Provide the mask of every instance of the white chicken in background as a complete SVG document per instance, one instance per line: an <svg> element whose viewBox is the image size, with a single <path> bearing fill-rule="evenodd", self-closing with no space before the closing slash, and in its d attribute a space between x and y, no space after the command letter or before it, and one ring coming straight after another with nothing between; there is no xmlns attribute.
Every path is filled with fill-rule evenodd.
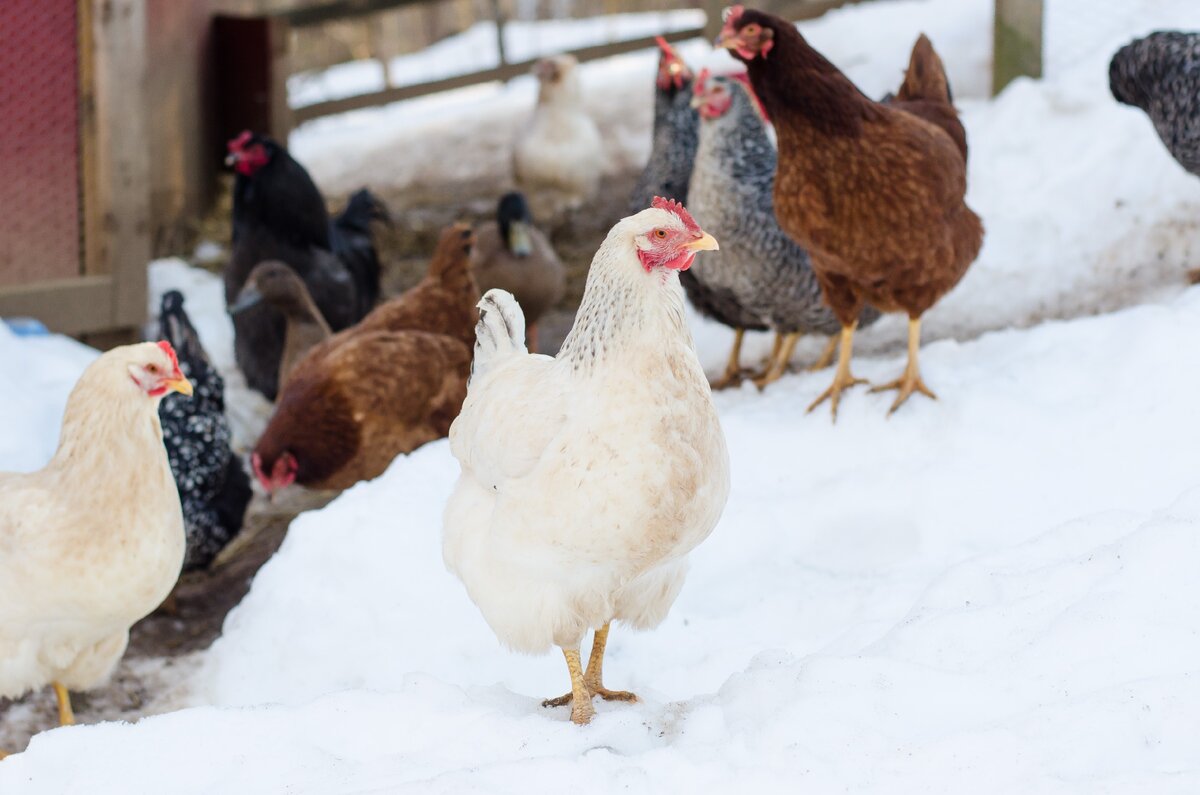
<svg viewBox="0 0 1200 795"><path fill-rule="evenodd" d="M450 430L451 450L463 468L445 512L443 556L502 643L525 653L542 653L555 644L563 650L571 677L571 694L544 702L548 707L571 703L574 723L587 723L593 715L592 697L633 701L633 694L607 690L602 683L602 662L610 621L615 619L645 630L661 623L682 587L687 567L686 555L710 534L722 513L729 490L728 453L707 380L698 360L686 321L679 272L690 267L697 252L718 248L681 205L656 197L652 207L621 221L611 230L593 260L577 318L557 357L528 354L524 345L524 318L510 293L491 289L481 301L473 373L463 410ZM581 670L579 645L588 628L596 629L587 671Z"/></svg>
<svg viewBox="0 0 1200 795"><path fill-rule="evenodd" d="M539 93L536 107L527 127L519 134L515 143L513 166L517 185L529 198L536 217L552 219L581 206L597 194L605 160L602 139L597 125L585 110L577 60L569 54L540 59L532 69L539 82Z"/></svg>
<svg viewBox="0 0 1200 795"><path fill-rule="evenodd" d="M0 697L15 697L51 683L58 697L60 724L74 723L68 691L92 688L109 677L126 648L130 626L161 604L177 580L183 561L185 538L179 496L163 443L158 411L161 398L171 390L190 396L193 387L180 371L174 350L167 341L119 347L100 356L84 371L68 399L56 454L43 470L26 474L0 473Z"/></svg>

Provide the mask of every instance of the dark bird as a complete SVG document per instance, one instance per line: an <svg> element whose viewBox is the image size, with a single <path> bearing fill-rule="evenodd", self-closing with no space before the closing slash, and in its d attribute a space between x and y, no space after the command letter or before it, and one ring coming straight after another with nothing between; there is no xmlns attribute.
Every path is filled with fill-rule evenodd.
<svg viewBox="0 0 1200 795"><path fill-rule="evenodd" d="M531 351L538 352L537 321L561 300L565 290L565 272L561 262L545 235L536 227L524 195L518 192L509 192L499 200L495 221L480 225L476 230L477 240L472 258L472 271L480 293L497 287L514 295L525 314L527 345Z"/></svg>
<svg viewBox="0 0 1200 795"><path fill-rule="evenodd" d="M983 224L966 203L966 161L953 136L940 124L915 113L868 99L840 70L809 45L795 26L775 16L733 5L726 13L718 43L746 63L750 80L778 134L778 161L773 198L779 226L808 252L824 297L842 325L838 364L834 381L809 409L830 398L835 419L841 391L861 381L850 374L853 337L861 313L867 302L885 312L904 311L909 317L908 364L901 378L876 389L898 389L893 412L915 391L934 397L921 379L918 364L921 316L962 278L982 247ZM952 110L947 81L922 81L923 88L906 100L944 104L947 116Z"/></svg>
<svg viewBox="0 0 1200 795"><path fill-rule="evenodd" d="M1148 115L1161 139L1172 156L1190 173L1200 176L1200 32L1159 31L1134 41L1120 49L1111 60L1109 72L1110 90L1118 102L1139 108Z"/></svg>
<svg viewBox="0 0 1200 795"><path fill-rule="evenodd" d="M834 335L841 329L838 320L822 300L821 291L807 253L780 228L773 209L772 194L777 158L775 147L768 134L767 125L743 76L711 76L704 70L696 81L694 103L701 117L700 140L691 181L691 210L701 224L722 243L718 257L697 262L692 268L701 282L730 292L742 307L776 332L776 344L764 370L753 380L761 388L783 376L800 335L811 333ZM740 364L734 355L717 387L738 381ZM859 324L869 324L878 318L880 313L867 308ZM833 343L813 368L824 367L833 356Z"/></svg>
<svg viewBox="0 0 1200 795"><path fill-rule="evenodd" d="M362 480L378 477L396 456L446 435L464 400L470 368L479 293L470 274L469 263L474 234L464 223L444 229L425 278L407 292L380 305L361 322L310 349L287 378L273 414L251 457L257 479L270 494L294 483L313 489L344 489Z"/></svg>
<svg viewBox="0 0 1200 795"><path fill-rule="evenodd" d="M332 331L313 300L303 280L287 265L279 261L267 261L255 266L233 305L229 307L229 313L235 317L263 302L285 318L285 341L280 360L278 382L281 388L286 382L287 376L308 350L332 336Z"/></svg>
<svg viewBox="0 0 1200 795"><path fill-rule="evenodd" d="M323 198L307 172L283 147L266 136L246 132L229 143L228 163L236 170L232 217L232 255L224 274L226 302L234 305L252 269L262 261L279 260L298 273L326 321L334 331L346 328L364 317L374 306L380 294L380 266L371 233L371 221L387 219L386 207L365 189L354 194L341 214L331 222ZM267 305L260 305L234 316L236 359L250 386L274 401L278 388L279 363L284 348L284 317Z"/></svg>
<svg viewBox="0 0 1200 795"><path fill-rule="evenodd" d="M162 298L159 320L159 339L168 341L177 353L180 370L193 383L194 393L190 399L175 393L166 394L158 408L168 460L178 488L186 534L185 570L206 567L239 532L251 494L248 475L230 446L231 433L225 410L223 379L211 363L184 308L184 297L177 291L168 291Z"/></svg>
<svg viewBox="0 0 1200 795"><path fill-rule="evenodd" d="M655 105L651 152L646 165L630 197L629 212L635 214L651 206L655 196L674 200L683 205L688 205L689 186L698 144L699 116L691 104L693 99L694 75L675 49L659 37L660 57L656 78ZM735 337L726 373L712 386L719 388L733 383L740 371L737 366L745 330L764 331L768 328L762 320L746 310L729 289L702 279L697 267L679 273L680 282L690 303L701 315L734 329ZM729 367L735 367L732 376Z"/></svg>

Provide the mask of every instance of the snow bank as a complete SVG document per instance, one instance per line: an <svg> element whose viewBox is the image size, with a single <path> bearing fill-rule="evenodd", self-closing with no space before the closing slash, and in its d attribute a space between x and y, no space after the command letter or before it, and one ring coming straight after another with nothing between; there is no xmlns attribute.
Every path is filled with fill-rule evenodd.
<svg viewBox="0 0 1200 795"><path fill-rule="evenodd" d="M926 378L943 394L942 402L916 401L890 420L883 417L889 397L851 393L837 426L801 412L828 374L788 378L761 397L738 393L719 397L736 478L730 504L713 538L698 550L687 586L666 624L649 634L615 630L607 670L612 685L634 688L645 699L635 706L600 704L594 725L580 730L538 701L567 686L561 660L506 654L439 559L440 508L456 473L445 443L431 444L294 525L281 552L264 568L193 684L197 708L138 723L57 730L36 737L27 752L0 765L0 790L117 792L306 791L551 791L566 774L580 791L791 790L913 791L1190 791L1200 783L1195 750L1200 688L1192 663L1200 652L1195 571L1200 562L1200 493L1190 454L1200 443L1193 401L1200 379L1162 340L1186 350L1200 343L1200 288L1168 304L932 346L925 351ZM895 357L860 361L861 374L876 380L903 366Z"/></svg>

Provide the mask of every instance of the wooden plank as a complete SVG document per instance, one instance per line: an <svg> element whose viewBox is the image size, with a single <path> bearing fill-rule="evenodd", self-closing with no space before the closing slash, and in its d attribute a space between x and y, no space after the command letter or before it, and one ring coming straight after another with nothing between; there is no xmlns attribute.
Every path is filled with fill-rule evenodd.
<svg viewBox="0 0 1200 795"><path fill-rule="evenodd" d="M994 39L993 93L998 93L1013 80L1020 76L1041 77L1043 73L1043 48L1044 0L995 0Z"/></svg>
<svg viewBox="0 0 1200 795"><path fill-rule="evenodd" d="M13 317L24 316L38 318L53 332L75 335L112 327L112 294L115 287L112 276L92 276L65 281L45 282L8 288L0 294L0 317Z"/></svg>
<svg viewBox="0 0 1200 795"><path fill-rule="evenodd" d="M426 95L465 87L485 82L508 80L527 73L536 61L528 60L498 67L414 85L403 86L346 98L318 103L294 109L294 120L297 125L316 118L358 109L382 105ZM570 51L580 62L584 62L655 47L655 36L593 46ZM667 33L663 37L670 42L683 41L703 36L704 31L701 27Z"/></svg>
<svg viewBox="0 0 1200 795"><path fill-rule="evenodd" d="M100 199L101 194L97 171L97 130L92 10L94 0L78 0L78 29L80 149L81 201L81 274L98 275L105 272L106 264L103 255L103 216Z"/></svg>
<svg viewBox="0 0 1200 795"><path fill-rule="evenodd" d="M150 167L148 161L149 141L146 128L146 36L145 3L140 0L98 0L104 12L92 15L95 96L96 156L99 210L102 214L102 255L104 271L113 276L109 323L102 327L126 327L142 323L146 314L146 267L151 257L150 216Z"/></svg>

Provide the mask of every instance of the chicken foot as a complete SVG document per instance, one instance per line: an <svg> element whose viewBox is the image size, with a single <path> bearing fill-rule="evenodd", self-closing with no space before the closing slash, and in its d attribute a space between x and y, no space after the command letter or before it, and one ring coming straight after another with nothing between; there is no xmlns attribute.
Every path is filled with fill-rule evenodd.
<svg viewBox="0 0 1200 795"><path fill-rule="evenodd" d="M855 378L850 371L850 362L852 353L853 337L857 326L857 322L843 327L841 332L837 368L833 382L808 408L807 412L811 413L815 408L827 399L831 400L833 422L836 422L837 410L842 391L857 384L866 383L865 379Z"/></svg>
<svg viewBox="0 0 1200 795"><path fill-rule="evenodd" d="M712 390L721 390L735 385L741 382L740 365L740 355L745 329L735 327L735 338L724 374L716 381L710 385Z"/></svg>
<svg viewBox="0 0 1200 795"><path fill-rule="evenodd" d="M778 380L786 373L790 360L800 336L799 332L793 332L777 337L777 345L770 358L766 370L759 376L753 379L754 384L761 390Z"/></svg>
<svg viewBox="0 0 1200 795"><path fill-rule="evenodd" d="M894 389L900 390L897 397L888 412L889 417L915 392L919 392L936 401L937 396L925 385L920 375L918 359L920 340L920 327L921 321L919 317L909 319L908 350L908 359L904 373L900 378L882 385L875 386L870 389L872 393Z"/></svg>
<svg viewBox="0 0 1200 795"><path fill-rule="evenodd" d="M567 664L571 681L571 693L559 698L543 700L542 707L560 706L571 703L571 721L578 725L585 725L590 722L595 712L588 689L584 680L579 650L563 648L562 650Z"/></svg>
<svg viewBox="0 0 1200 795"><path fill-rule="evenodd" d="M616 691L607 689L602 682L603 662L611 621L594 632L593 644L586 670L583 674L583 684L589 700L598 696L605 700L635 702L639 699L634 693L627 691ZM543 706L548 707L564 706L568 704L574 704L576 693L573 680L572 692L559 697L543 701ZM574 706L572 719L574 720Z"/></svg>
<svg viewBox="0 0 1200 795"><path fill-rule="evenodd" d="M835 352L837 351L839 339L839 335L831 335L829 338L823 351L817 360L805 370L809 372L815 372L827 368L833 361Z"/></svg>
<svg viewBox="0 0 1200 795"><path fill-rule="evenodd" d="M53 683L53 687L57 700L60 726L67 726L74 725L76 722L71 704L69 692L65 686L57 681Z"/></svg>

